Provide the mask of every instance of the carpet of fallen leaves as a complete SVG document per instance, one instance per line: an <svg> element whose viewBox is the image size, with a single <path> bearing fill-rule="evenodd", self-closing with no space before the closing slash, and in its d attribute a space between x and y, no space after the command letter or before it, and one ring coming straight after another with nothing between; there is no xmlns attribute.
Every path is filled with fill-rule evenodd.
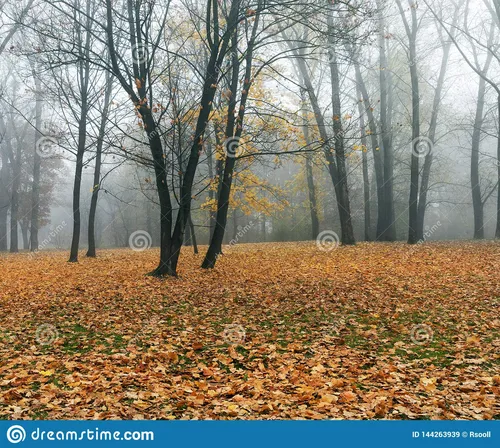
<svg viewBox="0 0 500 448"><path fill-rule="evenodd" d="M426 243L413 248L403 244L360 244L323 253L312 243L241 245L230 248L212 272L199 269L201 256L184 249L178 279L160 280L143 275L154 267L158 256L154 249L139 253L126 250L102 251L97 259L81 259L80 264L66 264L66 252L41 253L32 258L26 254L0 255L0 418L7 419L409 419L500 419L500 243Z"/></svg>

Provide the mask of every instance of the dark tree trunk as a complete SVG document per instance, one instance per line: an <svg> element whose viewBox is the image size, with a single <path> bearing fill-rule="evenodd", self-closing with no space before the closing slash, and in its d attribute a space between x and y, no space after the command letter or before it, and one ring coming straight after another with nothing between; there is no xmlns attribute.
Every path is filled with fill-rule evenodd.
<svg viewBox="0 0 500 448"><path fill-rule="evenodd" d="M311 232L312 240L316 239L319 233L319 221L317 207L316 189L315 188L313 172L312 158L310 154L306 154L305 159L306 176L308 189L309 206L311 218ZM311 143L308 120L307 116L307 112L304 108L302 113L303 117L303 134L306 145L309 149ZM304 90L301 89L302 103L305 104L306 100Z"/></svg>
<svg viewBox="0 0 500 448"><path fill-rule="evenodd" d="M385 26L385 22L381 12L379 19L380 32L379 37L380 65L380 118L381 142L380 149L383 159L383 194L381 211L382 215L379 221L380 225L377 230L377 239L383 241L395 241L396 237L394 204L393 185L393 172L394 160L392 144L391 115L391 103L389 95L392 84L388 78L388 63L386 49Z"/></svg>
<svg viewBox="0 0 500 448"><path fill-rule="evenodd" d="M474 225L474 239L484 239L484 205L481 190L479 169L480 147L481 134L484 117L483 118L485 102L486 82L483 78L480 78L479 85L477 105L472 138L471 153L471 188L473 205ZM488 56L488 67L491 60L491 56Z"/></svg>
<svg viewBox="0 0 500 448"><path fill-rule="evenodd" d="M190 213L188 222L190 231L190 235L193 248L194 254L198 254L199 252L198 248L196 235L195 228L192 218L192 214Z"/></svg>
<svg viewBox="0 0 500 448"><path fill-rule="evenodd" d="M0 155L2 158L2 167L0 171L0 251L8 251L8 232L7 228L8 212L10 204L10 195L8 190L10 183L10 175L8 167L8 158L6 153L2 152Z"/></svg>
<svg viewBox="0 0 500 448"><path fill-rule="evenodd" d="M239 71L240 65L237 52L233 52L232 65L232 74L230 87L231 93L228 106L228 115L225 134L226 138L226 158L223 171L222 179L219 179L220 186L217 207L216 222L215 227L202 267L206 269L215 267L217 258L222 252L222 247L227 221L227 217L229 206L233 172L236 161L237 150L239 146L239 138L241 137L244 114L244 109L250 88L251 68L251 64L248 64L248 57L252 58L251 49L247 56L247 64L244 84L244 88L247 93L242 95L240 109L237 120L235 114L237 103L237 92L239 80ZM233 48L236 48L238 39L236 32L232 39ZM237 121L239 127L235 135L235 130Z"/></svg>
<svg viewBox="0 0 500 448"><path fill-rule="evenodd" d="M42 91L41 83L35 70L33 70L33 76L35 80L36 95L35 118L35 140L34 161L33 170L32 193L31 224L31 229L30 236L31 244L30 251L36 251L39 245L38 236L39 225L40 181L41 158L36 149L36 143L42 136L40 130L42 125L41 120L43 102L41 97Z"/></svg>
<svg viewBox="0 0 500 448"><path fill-rule="evenodd" d="M498 183L497 192L497 219L495 237L496 239L500 239L500 94L497 98L498 118L498 130L499 134L497 138L497 179Z"/></svg>
<svg viewBox="0 0 500 448"><path fill-rule="evenodd" d="M18 140L15 156L11 146L10 139L7 143L10 147L10 151L13 155L11 162L13 169L13 175L11 189L11 205L10 228L10 253L17 253L19 250L18 223L19 219L19 191L21 179L21 145Z"/></svg>
<svg viewBox="0 0 500 448"><path fill-rule="evenodd" d="M318 215L317 204L316 191L314 183L313 170L311 157L308 153L305 158L306 172L308 188L309 206L311 218L311 234L312 240L316 239L319 233L319 220Z"/></svg>
<svg viewBox="0 0 500 448"><path fill-rule="evenodd" d="M428 135L429 140L434 146L436 137L438 118L442 95L448 64L448 63L452 43L451 39L446 42L441 37L441 42L443 46L443 55L438 79L434 95L433 106ZM424 240L424 233L425 215L427 207L427 198L429 190L429 186L431 170L433 159L433 151L431 147L431 151L426 155L422 172L422 176L418 204L417 240ZM459 8L457 7L454 14L453 25L450 32L453 37L455 34L455 26L458 20Z"/></svg>
<svg viewBox="0 0 500 448"><path fill-rule="evenodd" d="M367 140L365 126L365 117L361 101L358 101L358 110L360 117L361 138L362 150L362 159L363 181L364 214L364 237L365 241L372 241L371 234L371 224L370 191L369 171L367 155L368 142ZM360 92L358 87L358 97Z"/></svg>
<svg viewBox="0 0 500 448"><path fill-rule="evenodd" d="M416 9L410 0L408 1L411 17L411 27L406 18L404 10L400 0L396 1L404 24L409 43L410 71L412 95L412 134L411 157L411 174L409 198L409 217L408 244L417 244L419 240L417 232L418 222L419 164L420 148L420 106L419 83L417 65L417 57L416 44L418 27L418 23Z"/></svg>
<svg viewBox="0 0 500 448"><path fill-rule="evenodd" d="M79 90L81 97L78 127L78 142L73 193L73 232L70 253L69 262L77 262L80 242L81 219L80 206L80 200L83 165L87 139L87 124L89 108L90 63L91 31L91 2L89 1L86 6L86 14L87 20L85 40L82 40L82 33L85 27L81 24L77 34L78 38L77 44L79 51L86 56L78 62L78 72Z"/></svg>
<svg viewBox="0 0 500 448"><path fill-rule="evenodd" d="M370 101L365 83L357 60L355 61L356 80L361 94L362 102L367 116L370 133L370 138L374 162L374 166L377 196L377 235L381 234L384 227L385 217L384 213L385 199L384 176L383 160L382 159L377 136L377 126L376 121ZM362 115L361 110L359 115Z"/></svg>
<svg viewBox="0 0 500 448"><path fill-rule="evenodd" d="M346 167L346 163L344 139L344 132L342 124L342 117L340 93L340 84L339 69L333 40L334 32L333 19L331 13L328 16L328 29L330 48L330 69L332 96L332 105L334 118L333 123L335 146L335 154L337 173L335 187L337 194L338 208L342 233L341 240L343 245L355 245L355 240L350 205L348 186L348 176Z"/></svg>
<svg viewBox="0 0 500 448"><path fill-rule="evenodd" d="M87 257L96 257L96 246L95 223L99 192L101 187L101 175L102 155L107 122L108 118L112 89L112 78L108 72L106 80L106 87L102 113L97 144L92 194L89 214L88 235L88 246Z"/></svg>
<svg viewBox="0 0 500 448"><path fill-rule="evenodd" d="M180 204L172 239L172 253L171 260L172 270L175 272L180 254L185 228L190 214L191 208L192 188L197 167L200 155L203 150L203 141L212 108L212 104L219 79L220 67L229 47L229 43L237 33L238 17L241 1L235 0L231 4L231 8L227 22L230 31L225 33L220 46L216 45L212 48L212 51L207 69L207 74L204 85L201 103L201 109L198 119L195 134L196 138L193 144L184 176L180 194ZM214 239L219 226L219 219L214 232Z"/></svg>
<svg viewBox="0 0 500 448"><path fill-rule="evenodd" d="M350 218L350 208L347 187L347 180L345 171L343 177L341 177L337 168L336 160L338 160L339 154L334 157L323 114L318 101L304 58L299 54L297 60L297 65L304 82L315 117L319 133L323 143L323 149L331 180L335 190L339 215L341 222L342 233L341 240L343 244L354 244L352 221ZM336 125L336 134L343 140L341 133L342 129ZM339 150L341 144L343 148L343 141L339 145ZM344 171L345 169L345 159L344 161Z"/></svg>

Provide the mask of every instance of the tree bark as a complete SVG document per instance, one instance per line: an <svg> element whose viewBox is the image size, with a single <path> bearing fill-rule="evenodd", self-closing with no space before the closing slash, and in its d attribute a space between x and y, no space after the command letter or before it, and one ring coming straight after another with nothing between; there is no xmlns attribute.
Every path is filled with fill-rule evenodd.
<svg viewBox="0 0 500 448"><path fill-rule="evenodd" d="M498 118L498 127L499 133L497 137L497 179L498 183L497 192L497 219L495 237L496 239L500 239L500 93L497 98Z"/></svg>
<svg viewBox="0 0 500 448"><path fill-rule="evenodd" d="M448 63L453 37L455 34L455 27L458 20L459 12L459 7L456 7L451 30L452 39L445 42L441 37L441 41L443 48L443 53L439 75L434 95L433 105L428 135L429 140L433 144L435 143L438 119L443 89L447 71ZM422 177L419 195L418 204L417 238L419 241L424 239L424 231L425 215L427 207L427 198L429 190L430 175L433 159L433 152L431 149L425 158L422 173Z"/></svg>
<svg viewBox="0 0 500 448"><path fill-rule="evenodd" d="M418 26L416 7L412 0L408 0L411 17L411 28L407 20L400 0L396 1L404 24L409 43L410 72L412 93L412 123L411 174L409 198L409 217L408 244L417 244L419 240L417 232L418 220L418 203L419 169L419 159L418 144L420 137L420 106L419 83L417 65L417 58L416 45Z"/></svg>
<svg viewBox="0 0 500 448"><path fill-rule="evenodd" d="M392 144L391 116L392 116L390 96L390 89L392 89L392 84L388 78L388 62L386 49L385 26L385 21L381 12L379 16L379 41L380 63L380 127L381 133L380 144L380 149L383 159L383 204L381 208L382 217L379 221L380 226L377 230L377 239L383 241L396 241L396 234L394 204L393 183L394 158Z"/></svg>
<svg viewBox="0 0 500 448"><path fill-rule="evenodd" d="M472 138L471 153L471 189L473 206L474 228L474 239L484 239L484 204L482 198L479 169L480 147L481 136L484 119L485 96L486 88L486 81L480 77L479 83L477 104ZM486 72L492 57L490 52L487 60L484 72Z"/></svg>
<svg viewBox="0 0 500 448"><path fill-rule="evenodd" d="M312 240L316 239L319 233L319 222L317 206L316 190L314 182L312 159L311 155L308 152L305 156L305 161L306 175L308 190L309 206L311 218L311 232ZM307 112L305 109L305 103L306 101L304 89L301 89L301 93L303 106L302 114L303 118L303 133L306 146L309 148L311 143L309 128L309 124L307 116Z"/></svg>
<svg viewBox="0 0 500 448"><path fill-rule="evenodd" d="M360 118L362 153L363 186L364 210L364 237L365 241L372 241L371 234L371 229L370 186L367 153L368 144L365 127L365 117L361 101L358 101L358 111ZM360 90L358 86L358 96L360 96Z"/></svg>
<svg viewBox="0 0 500 448"><path fill-rule="evenodd" d="M77 32L78 39L77 43L79 52L86 57L79 60L78 69L79 91L81 96L79 122L78 120L78 142L73 193L73 232L70 253L69 262L77 262L80 240L81 221L80 204L80 200L84 155L86 150L87 134L87 123L89 108L90 61L89 57L91 42L91 2L88 1L86 7L86 29L83 24L78 24L79 28ZM85 28L86 34L85 41L82 40L82 32Z"/></svg>
<svg viewBox="0 0 500 448"><path fill-rule="evenodd" d="M96 157L95 161L93 185L89 215L88 234L88 250L86 256L89 257L96 257L95 223L98 200L99 193L101 186L101 175L102 155L107 122L108 118L113 84L111 76L108 71L106 78L106 83L103 107L96 149Z"/></svg>
<svg viewBox="0 0 500 448"><path fill-rule="evenodd" d="M38 236L39 225L40 181L41 158L36 149L36 144L42 136L40 130L42 125L41 121L43 101L41 96L42 92L41 83L37 71L33 68L33 76L35 83L36 94L35 117L35 144L33 168L32 195L31 220L30 245L30 251L36 251L39 245Z"/></svg>

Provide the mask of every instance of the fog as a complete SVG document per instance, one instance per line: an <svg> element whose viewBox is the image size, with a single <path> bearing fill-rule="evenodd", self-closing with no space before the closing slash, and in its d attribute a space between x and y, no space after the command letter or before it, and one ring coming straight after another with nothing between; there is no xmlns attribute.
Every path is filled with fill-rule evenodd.
<svg viewBox="0 0 500 448"><path fill-rule="evenodd" d="M89 249L163 247L159 269L176 254L178 241L188 246L209 245L215 256L206 262L212 266L223 245L313 240L326 230L344 244L366 241L422 243L437 240L491 239L500 237L499 214L499 17L498 0L398 2L375 2L221 1L218 8L208 2L213 15L206 18L207 2L192 0L132 2L137 8L129 11L126 2L25 0L21 2L1 1L0 23L0 251L71 250L70 261L78 260L78 251ZM137 18L137 27L128 28L128 17Z"/></svg>

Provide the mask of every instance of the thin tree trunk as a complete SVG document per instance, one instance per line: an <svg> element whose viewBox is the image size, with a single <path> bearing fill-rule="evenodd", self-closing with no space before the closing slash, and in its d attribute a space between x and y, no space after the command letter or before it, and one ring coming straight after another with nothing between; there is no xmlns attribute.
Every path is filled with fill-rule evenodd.
<svg viewBox="0 0 500 448"><path fill-rule="evenodd" d="M481 134L484 117L483 118L485 102L486 82L482 77L479 81L478 97L472 138L471 153L471 188L473 205L474 225L474 239L484 239L484 204L482 199L479 169L480 147ZM491 61L491 57L489 54L487 63L489 67L488 61Z"/></svg>
<svg viewBox="0 0 500 448"><path fill-rule="evenodd" d="M218 256L222 253L222 245L227 222L227 217L229 206L232 183L232 175L236 161L237 149L239 145L238 139L241 135L244 113L244 108L250 87L251 69L251 64L248 64L248 57L252 58L252 52L247 57L247 63L244 88L247 93L242 95L241 104L242 106L238 114L238 123L240 126L235 136L236 121L235 112L237 104L237 92L239 80L239 71L240 65L237 52L233 52L232 65L232 74L230 87L231 95L228 106L226 130L225 134L226 138L226 157L222 179L219 179L220 187L217 208L216 223L209 247L202 265L205 269L214 267ZM236 32L233 37L233 48L236 48L238 38Z"/></svg>
<svg viewBox="0 0 500 448"><path fill-rule="evenodd" d="M411 28L406 18L405 13L400 0L396 1L404 24L409 43L410 71L412 94L412 131L411 174L409 200L409 217L408 244L414 244L418 243L418 236L417 232L418 220L419 153L418 146L420 139L420 106L419 83L417 65L417 58L416 45L418 25L416 10L412 0L408 0L411 17Z"/></svg>
<svg viewBox="0 0 500 448"><path fill-rule="evenodd" d="M340 85L339 68L334 47L334 27L331 12L328 16L328 31L330 47L330 69L332 96L332 104L334 120L333 124L335 143L335 155L337 171L337 178L335 183L335 187L337 192L338 207L342 233L342 244L347 245L354 245L355 241L350 205L347 174L346 163L344 140L344 132L342 124L342 117L340 93Z"/></svg>
<svg viewBox="0 0 500 448"><path fill-rule="evenodd" d="M28 251L30 247L30 243L28 234L29 224L27 221L24 225L22 221L20 225L21 228L21 231L23 243L23 250L24 250Z"/></svg>
<svg viewBox="0 0 500 448"><path fill-rule="evenodd" d="M497 98L498 110L498 126L497 149L497 175L498 187L497 194L497 220L495 236L496 239L500 239L500 94Z"/></svg>
<svg viewBox="0 0 500 448"><path fill-rule="evenodd" d="M390 91L392 84L388 74L388 62L386 49L385 26L385 22L381 14L379 21L380 31L379 37L380 57L380 107L381 149L383 158L383 176L384 180L383 189L383 205L382 209L383 217L381 221L381 228L378 229L377 239L384 241L395 241L396 237L394 204L393 183L394 156L393 156L391 123L392 109L392 96Z"/></svg>
<svg viewBox="0 0 500 448"><path fill-rule="evenodd" d="M433 105L428 135L429 141L433 144L435 143L438 119L443 89L446 75L452 40L448 40L446 44L442 38L443 52L441 65L438 79L434 95ZM425 215L427 207L427 198L429 190L430 175L433 159L433 151L431 150L425 157L422 175L418 204L417 240L424 240L424 231ZM454 36L455 32L455 26L457 22L460 8L456 7L453 22L450 33Z"/></svg>
<svg viewBox="0 0 500 448"><path fill-rule="evenodd" d="M356 59L354 63L355 68L357 84L361 93L362 100L368 120L372 150L374 161L374 167L377 196L377 236L381 233L385 222L384 211L385 197L383 160L382 159L377 136L377 126L375 117L370 102L367 89L358 63Z"/></svg>
<svg viewBox="0 0 500 448"><path fill-rule="evenodd" d="M107 72L106 79L106 83L105 94L97 143L93 185L89 215L88 234L88 246L87 257L96 257L95 221L101 180L101 175L102 155L107 122L109 113L109 108L111 100L112 87L113 87L111 75Z"/></svg>
<svg viewBox="0 0 500 448"><path fill-rule="evenodd" d="M314 113L316 122L320 136L323 142L323 149L331 180L335 190L339 215L344 221L342 225L342 233L341 240L343 244L353 244L353 238L352 223L351 219L346 219L346 216L350 216L350 212L349 199L347 194L346 188L341 187L341 183L347 183L345 176L341 178L337 170L336 157L334 157L330 143L330 139L328 135L324 117L321 109L309 74L304 60L300 55L297 59L297 64L299 71L303 78L306 90L308 94L310 103ZM337 133L342 130L337 127Z"/></svg>
<svg viewBox="0 0 500 448"><path fill-rule="evenodd" d="M311 155L308 152L305 157L305 163L307 184L308 188L309 206L311 218L311 231L312 240L316 239L319 233L319 221L317 207L316 191L314 181L312 159ZM306 98L305 97L305 92L301 89L303 108L302 114L303 116L303 133L306 146L309 148L311 144L309 129L309 124L305 107Z"/></svg>
<svg viewBox="0 0 500 448"><path fill-rule="evenodd" d="M191 240L193 248L194 254L198 254L199 252L198 248L196 235L195 231L195 227L192 218L192 214L190 213L188 222L190 231Z"/></svg>
<svg viewBox="0 0 500 448"><path fill-rule="evenodd" d="M30 236L31 244L30 251L37 251L39 244L38 238L40 191L40 180L41 158L36 149L36 143L42 136L40 130L42 125L41 121L43 101L41 96L42 92L41 83L35 69L33 71L33 76L35 80L36 97L35 114L35 140L34 161L33 170L32 193L31 224L31 229Z"/></svg>
<svg viewBox="0 0 500 448"><path fill-rule="evenodd" d="M10 174L8 168L8 156L3 150L0 155L2 159L2 167L0 170L0 251L7 251L8 247L8 232L7 228L8 212L10 204L10 197L8 187L10 184ZM0 122L4 122L0 120Z"/></svg>
<svg viewBox="0 0 500 448"><path fill-rule="evenodd" d="M11 143L10 135L7 140L7 144L10 149L12 169L13 174L11 188L11 204L10 227L10 253L17 253L19 250L18 225L19 215L19 191L21 179L21 145L19 141L17 141L16 153L14 153Z"/></svg>
<svg viewBox="0 0 500 448"><path fill-rule="evenodd" d="M82 40L83 24L77 33L78 37L78 50L86 57L79 62L78 69L79 90L81 95L80 112L78 127L78 142L73 193L73 232L70 253L69 262L77 262L80 240L81 221L80 202L81 187L84 157L87 139L87 123L89 107L90 63L89 57L91 42L91 2L88 1L86 7L87 25L85 41Z"/></svg>
<svg viewBox="0 0 500 448"><path fill-rule="evenodd" d="M370 187L367 153L368 144L365 127L365 118L361 100L358 103L358 111L360 118L362 153L363 186L364 208L364 235L365 241L371 241L371 224L370 191ZM358 86L358 96L360 96L360 91Z"/></svg>
<svg viewBox="0 0 500 448"><path fill-rule="evenodd" d="M229 47L230 42L237 33L237 28L239 21L238 17L241 1L239 0L233 0L227 22L230 31L225 33L219 49L218 46L213 49L207 69L207 76L205 81L203 94L201 102L201 110L198 119L195 134L197 139L192 146L186 170L181 188L179 212L177 216L176 223L172 237L173 244L171 261L172 269L176 270L182 244L184 231L188 220L191 208L192 188L197 167L200 155L203 149L203 137L205 133L210 114L212 109L212 105L215 94L215 87L219 80L220 67ZM250 89L251 71L251 66L249 69L249 75L244 82L245 88ZM241 117L242 112L240 109L240 113L238 126L242 128L243 124ZM219 219L212 239L216 238L216 233L219 228ZM244 107L246 100L247 95L243 95L241 102ZM252 54L252 49L250 43L247 49L247 54ZM258 13L255 23L258 23ZM237 44L232 47L237 49ZM241 128L239 136L241 136Z"/></svg>

